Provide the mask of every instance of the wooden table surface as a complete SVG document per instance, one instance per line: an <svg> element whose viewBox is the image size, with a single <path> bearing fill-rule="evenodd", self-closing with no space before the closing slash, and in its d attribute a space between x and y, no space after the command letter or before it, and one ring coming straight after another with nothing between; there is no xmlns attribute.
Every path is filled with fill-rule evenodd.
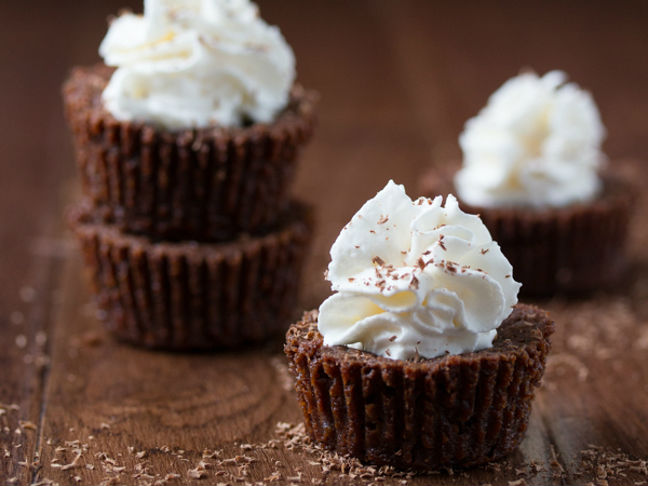
<svg viewBox="0 0 648 486"><path fill-rule="evenodd" d="M336 457L326 456L303 441L298 408L278 341L259 348L212 354L171 354L145 351L112 341L96 321L76 248L65 228L63 212L77 190L70 140L61 114L60 85L71 65L95 63L107 16L125 5L121 0L96 2L46 1L0 3L0 240L0 484L155 484L270 483L327 484L371 482L382 484L648 484L648 203L642 198L636 211L630 248L632 271L624 288L574 301L559 299L539 302L558 322L543 389L537 394L526 439L508 461L478 469L412 477L357 467L349 472ZM393 177L415 195L418 177L429 165L451 162L460 156L457 137L466 119L475 114L495 88L526 66L542 72L559 67L594 94L609 132L605 147L611 162L647 182L648 142L648 3L552 2L467 7L448 2L371 0L347 2L282 0L262 3L263 16L280 27L296 52L300 81L321 92L319 129L303 156L295 189L297 195L318 204L319 226L305 274L300 310L316 307L329 292L322 275L334 236L360 205Z"/></svg>

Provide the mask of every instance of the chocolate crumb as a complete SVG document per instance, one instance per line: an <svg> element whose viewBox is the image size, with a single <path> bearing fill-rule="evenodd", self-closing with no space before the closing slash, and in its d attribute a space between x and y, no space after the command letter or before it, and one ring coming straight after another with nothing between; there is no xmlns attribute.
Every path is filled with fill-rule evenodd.
<svg viewBox="0 0 648 486"><path fill-rule="evenodd" d="M202 457L203 459L210 458L214 458L218 457L222 454L222 450L217 450L211 451L207 449L204 449L202 453Z"/></svg>
<svg viewBox="0 0 648 486"><path fill-rule="evenodd" d="M10 322L14 325L19 325L23 323L24 321L24 315L22 312L18 311L13 311L10 315Z"/></svg>
<svg viewBox="0 0 648 486"><path fill-rule="evenodd" d="M90 347L94 347L98 346L103 343L103 338L102 334L98 332L88 331L81 338L80 342L84 345Z"/></svg>
<svg viewBox="0 0 648 486"><path fill-rule="evenodd" d="M37 426L32 422L31 421L27 421L19 420L19 424L22 429L29 430L37 430Z"/></svg>
<svg viewBox="0 0 648 486"><path fill-rule="evenodd" d="M193 468L195 469L190 469L187 473L187 477L194 479L201 479L205 478L207 474L205 470L201 470L197 468Z"/></svg>
<svg viewBox="0 0 648 486"><path fill-rule="evenodd" d="M23 286L20 290L19 292L21 300L26 303L31 303L35 299L36 293L35 289L33 287L27 286Z"/></svg>
<svg viewBox="0 0 648 486"><path fill-rule="evenodd" d="M20 334L16 336L15 341L16 346L20 349L24 349L27 345L27 338L24 334Z"/></svg>
<svg viewBox="0 0 648 486"><path fill-rule="evenodd" d="M520 478L520 479L513 481L508 481L508 485L511 486L525 486L527 483L525 479L524 478Z"/></svg>

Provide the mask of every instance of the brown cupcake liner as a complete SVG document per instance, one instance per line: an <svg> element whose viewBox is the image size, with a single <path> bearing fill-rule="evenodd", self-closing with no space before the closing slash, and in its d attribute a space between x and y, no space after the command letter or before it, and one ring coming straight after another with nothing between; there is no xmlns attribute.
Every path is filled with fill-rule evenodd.
<svg viewBox="0 0 648 486"><path fill-rule="evenodd" d="M393 360L342 346L325 347L317 327L317 311L305 313L301 321L290 328L287 334L285 349L291 371L296 379L296 389L300 405L304 413L306 429L312 440L331 450L356 457L365 462L405 469L435 469L447 467L466 467L485 463L505 456L520 444L527 426L534 391L541 381L554 325L546 313L532 306L518 305L501 326L492 348L476 352L415 361Z"/></svg>
<svg viewBox="0 0 648 486"><path fill-rule="evenodd" d="M473 206L459 201L463 211L478 214L512 265L515 279L522 283L521 295L549 295L557 293L575 294L613 287L621 282L626 266L625 248L628 238L630 218L636 197L635 186L623 177L611 174L603 174L603 191L596 199L588 203L573 204L567 207L539 209L506 207L500 208L489 208ZM455 192L450 171L436 170L426 175L421 186L422 193L429 196Z"/></svg>
<svg viewBox="0 0 648 486"><path fill-rule="evenodd" d="M260 233L275 225L279 217L290 205L290 188L295 174L298 151L309 139L313 131L315 95L297 86L292 90L290 103L273 123L234 128L215 127L172 132L146 123L117 121L103 106L100 95L114 70L102 65L75 69L65 84L63 92L66 115L74 137L76 156L84 194L99 215L110 218L122 230L159 239L213 241L230 239L240 232Z"/></svg>
<svg viewBox="0 0 648 486"><path fill-rule="evenodd" d="M274 231L259 237L242 236L237 240L226 243L154 243L148 238L126 234L109 224L94 223L81 206L71 210L71 221L88 269L102 320L118 338L146 347L184 350L232 347L266 339L285 330L294 315L302 264L310 242L312 226L312 210L305 205L295 203L283 217L283 223Z"/></svg>

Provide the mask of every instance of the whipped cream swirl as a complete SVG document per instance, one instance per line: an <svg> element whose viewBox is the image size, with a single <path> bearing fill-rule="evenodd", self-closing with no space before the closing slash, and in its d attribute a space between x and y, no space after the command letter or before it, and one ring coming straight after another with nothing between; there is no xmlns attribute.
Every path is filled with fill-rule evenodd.
<svg viewBox="0 0 648 486"><path fill-rule="evenodd" d="M144 15L125 13L113 21L99 49L106 64L117 68L103 94L104 105L118 120L140 120L160 125L168 129L201 128L213 125L238 126L248 119L255 122L270 122L287 103L295 76L294 54L277 27L268 25L259 17L256 5L247 0L144 0Z"/></svg>
<svg viewBox="0 0 648 486"><path fill-rule="evenodd" d="M475 117L468 121L459 139L463 154L463 168L456 174L455 185L459 198L470 205L486 207L511 206L544 207L558 207L594 199L602 186L597 172L604 159L601 146L605 133L598 110L590 94L573 83L566 83L566 74L560 71L552 71L540 77L534 73L524 73L507 81L490 98L486 107Z"/></svg>
<svg viewBox="0 0 648 486"><path fill-rule="evenodd" d="M447 353L458 354L490 347L500 324L512 312L520 286L512 277L512 267L478 216L462 213L454 196L449 195L443 207L441 195L433 199L423 198L413 201L406 194L403 186L390 181L385 188L363 206L343 229L332 247L327 277L336 293L323 302L319 310L318 327L326 345L345 345L394 359L407 359L419 356L430 358Z"/></svg>

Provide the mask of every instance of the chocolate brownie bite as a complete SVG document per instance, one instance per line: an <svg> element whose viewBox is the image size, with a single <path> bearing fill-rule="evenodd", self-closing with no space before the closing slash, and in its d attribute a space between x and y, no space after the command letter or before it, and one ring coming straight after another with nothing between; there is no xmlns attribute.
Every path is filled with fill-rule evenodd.
<svg viewBox="0 0 648 486"><path fill-rule="evenodd" d="M516 303L520 284L514 280L514 270L478 216L463 212L454 197L410 200L402 187L392 182L364 205L343 229L333 245L327 276L335 292L315 311L308 312L287 332L285 348L307 430L312 440L329 449L374 464L421 470L474 466L504 457L520 444L527 426L534 392L541 382L554 325L547 313L535 307Z"/></svg>
<svg viewBox="0 0 648 486"><path fill-rule="evenodd" d="M311 207L295 202L281 216L281 224L265 234L258 236L241 235L232 241L215 243L181 242L154 242L145 236L126 234L107 221L96 221L82 204L70 210L70 219L82 251L97 305L105 325L119 339L149 348L187 350L228 348L261 341L284 332L293 317L303 262L310 243L313 223Z"/></svg>
<svg viewBox="0 0 648 486"><path fill-rule="evenodd" d="M467 123L459 141L464 154L462 166L431 170L423 176L420 191L427 196L455 193L465 211L478 213L513 265L522 284L522 295L578 294L619 286L623 281L626 262L625 252L631 214L636 195L635 185L611 164L607 168L601 147L605 132L598 110L590 94L573 83L568 83L565 73L554 70L541 77L527 72L509 80L492 95L484 109Z"/></svg>
<svg viewBox="0 0 648 486"><path fill-rule="evenodd" d="M74 69L64 87L64 101L67 118L74 137L76 157L84 196L92 205L90 209L105 218L124 231L167 240L195 239L201 241L224 241L242 232L261 233L276 225L278 219L290 204L290 194L300 149L311 137L315 120L315 94L294 85L288 103L271 123L253 123L246 126L223 127L217 126L172 130L144 121L119 121L107 110L102 101L102 94L115 70L103 65Z"/></svg>

